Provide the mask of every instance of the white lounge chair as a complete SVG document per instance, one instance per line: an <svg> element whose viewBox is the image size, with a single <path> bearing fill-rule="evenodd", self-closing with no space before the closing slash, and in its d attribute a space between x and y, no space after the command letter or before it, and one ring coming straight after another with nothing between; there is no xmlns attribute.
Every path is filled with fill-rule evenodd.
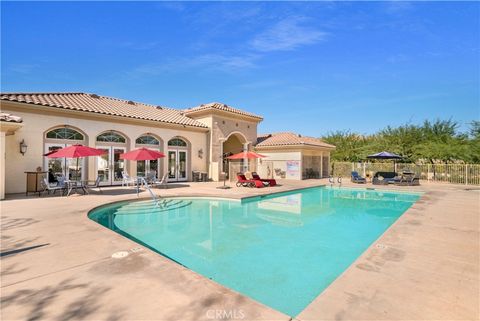
<svg viewBox="0 0 480 321"><path fill-rule="evenodd" d="M45 177L44 176L42 183L44 190L45 193L46 191L49 195L51 191L52 191L54 195L56 191L61 191L63 196L63 194L65 190L64 186L52 185L49 183L47 178Z"/></svg>
<svg viewBox="0 0 480 321"><path fill-rule="evenodd" d="M156 171L151 171L149 172L148 172L145 178L147 182L147 183L151 184L155 182L156 181L157 181L156 175Z"/></svg>
<svg viewBox="0 0 480 321"><path fill-rule="evenodd" d="M136 179L130 176L126 171L122 171L122 186L129 186L129 184L135 185L137 183Z"/></svg>
<svg viewBox="0 0 480 321"><path fill-rule="evenodd" d="M157 180L153 182L152 181L152 185L154 185L160 187L168 188L168 184L167 186L168 180L168 173L165 173L161 180Z"/></svg>
<svg viewBox="0 0 480 321"><path fill-rule="evenodd" d="M101 178L99 175L95 181L86 181L85 184L86 182L85 187L88 194L89 192L89 190L92 189L97 188L99 192L103 194L103 193L101 189L100 182ZM94 182L93 184L89 184L90 182Z"/></svg>

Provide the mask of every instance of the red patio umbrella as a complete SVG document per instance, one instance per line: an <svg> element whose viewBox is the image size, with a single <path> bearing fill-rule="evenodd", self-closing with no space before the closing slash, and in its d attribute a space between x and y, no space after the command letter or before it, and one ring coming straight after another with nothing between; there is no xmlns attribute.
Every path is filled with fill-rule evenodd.
<svg viewBox="0 0 480 321"><path fill-rule="evenodd" d="M82 157L94 156L98 156L106 153L106 151L85 146L80 144L76 144L45 154L46 157L51 158L77 158L77 164L76 168L78 173L78 159Z"/></svg>
<svg viewBox="0 0 480 321"><path fill-rule="evenodd" d="M227 157L227 159L232 160L253 159L268 157L254 152L252 151L244 151ZM246 167L245 170L247 169Z"/></svg>
<svg viewBox="0 0 480 321"><path fill-rule="evenodd" d="M133 160L154 160L156 159L166 157L163 153L145 148L142 147L120 155L120 159Z"/></svg>
<svg viewBox="0 0 480 321"><path fill-rule="evenodd" d="M46 156L50 158L77 158L91 156L98 156L106 153L106 151L86 146L79 144L75 144L77 145L72 145L58 150L52 153L47 153Z"/></svg>
<svg viewBox="0 0 480 321"><path fill-rule="evenodd" d="M250 151L245 151L243 152L229 156L229 157L226 158L232 160L239 159L253 159L262 158L266 157L266 156Z"/></svg>

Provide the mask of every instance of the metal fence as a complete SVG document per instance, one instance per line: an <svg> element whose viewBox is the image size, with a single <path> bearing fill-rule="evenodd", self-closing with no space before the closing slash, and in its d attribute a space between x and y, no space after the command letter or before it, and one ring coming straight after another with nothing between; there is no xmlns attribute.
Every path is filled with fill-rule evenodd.
<svg viewBox="0 0 480 321"><path fill-rule="evenodd" d="M435 182L441 182L457 184L474 185L480 185L480 164L413 164L403 163L393 164L393 162L385 163L362 163L340 162L332 162L330 172L331 175L335 176L350 177L352 171L357 171L360 175L372 177L376 172L383 171L389 172L394 171L400 173L404 171L409 171L413 172L421 178L419 179Z"/></svg>

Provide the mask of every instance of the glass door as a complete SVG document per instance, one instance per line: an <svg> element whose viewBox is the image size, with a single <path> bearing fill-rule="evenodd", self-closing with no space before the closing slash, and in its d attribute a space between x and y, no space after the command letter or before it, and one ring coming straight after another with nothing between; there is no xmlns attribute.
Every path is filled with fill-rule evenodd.
<svg viewBox="0 0 480 321"><path fill-rule="evenodd" d="M179 150L178 152L177 150L178 156L178 171L177 175L178 181L186 181L187 179L187 153L188 152Z"/></svg>
<svg viewBox="0 0 480 321"><path fill-rule="evenodd" d="M156 175L154 176L160 179L161 178L158 174L158 169L159 163L158 159L154 159L156 160L143 160L137 161L137 176L140 177L146 177L148 174L153 173Z"/></svg>
<svg viewBox="0 0 480 321"><path fill-rule="evenodd" d="M168 177L169 181L187 181L187 151L179 150L169 150L168 153Z"/></svg>
<svg viewBox="0 0 480 321"><path fill-rule="evenodd" d="M116 185L121 184L123 178L122 173L125 169L125 162L122 158L121 160L119 155L124 153L126 149L122 147L118 147L110 146L106 147L104 146L96 147L102 150L106 152L106 153L97 157L97 174L100 178L100 182L104 185Z"/></svg>
<svg viewBox="0 0 480 321"><path fill-rule="evenodd" d="M125 169L125 160L121 159L120 158L120 154L126 153L125 152L125 148L121 147L113 147L112 150L113 167L114 171L112 185L117 184L121 184L123 177L122 173Z"/></svg>
<svg viewBox="0 0 480 321"><path fill-rule="evenodd" d="M51 158L45 157L45 164L44 168L49 172L48 178L50 183L54 183L58 181L58 178L63 176L68 177L66 162L65 158ZM45 152L48 153L64 148L67 145L63 144L57 144L54 143L50 144L46 144L45 147L46 147Z"/></svg>
<svg viewBox="0 0 480 321"><path fill-rule="evenodd" d="M58 181L58 178L64 177L69 180L84 179L84 170L86 162L85 158L79 158L77 164L77 159L71 158L51 158L45 157L45 161L44 168L53 174L48 176L50 184ZM47 153L55 151L66 147L71 146L71 144L57 143L46 143L45 146L45 152Z"/></svg>
<svg viewBox="0 0 480 321"><path fill-rule="evenodd" d="M99 149L105 152L105 153L99 156L97 156L97 177L100 177L100 182L105 185L109 185L110 183L110 148L100 147L96 147Z"/></svg>
<svg viewBox="0 0 480 321"><path fill-rule="evenodd" d="M177 179L177 169L176 171L177 165L177 151L168 151L168 177L169 181L176 181Z"/></svg>

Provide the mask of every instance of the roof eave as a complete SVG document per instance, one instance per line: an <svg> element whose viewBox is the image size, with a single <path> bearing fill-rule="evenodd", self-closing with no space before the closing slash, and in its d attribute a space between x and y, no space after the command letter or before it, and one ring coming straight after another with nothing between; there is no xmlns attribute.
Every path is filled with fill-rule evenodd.
<svg viewBox="0 0 480 321"><path fill-rule="evenodd" d="M197 110L185 110L183 111L184 115L189 116L207 115L212 113L217 114L229 115L230 116L234 115L235 117L239 117L257 122L257 123L263 121L263 117L255 115L249 115L233 112L222 110L217 109L212 107L206 107L208 108L204 108Z"/></svg>
<svg viewBox="0 0 480 321"><path fill-rule="evenodd" d="M58 112L62 113L70 113L72 112L85 115L90 115L98 117L114 117L119 119L123 119L133 121L146 122L158 124L159 123L163 124L177 128L179 127L200 130L208 131L209 130L208 126L200 123L199 127L196 125L178 124L180 123L169 122L158 120L148 119L136 117L132 117L119 115L108 113L103 113L72 108L68 108L60 107L53 105L45 105L26 102L21 102L5 99L1 99L0 102L10 103L14 105L19 105L23 107L29 107L30 109L39 108L45 108L49 110Z"/></svg>
<svg viewBox="0 0 480 321"><path fill-rule="evenodd" d="M280 145L256 145L255 148L258 149L287 149L285 148L313 149L332 150L336 148L334 145L333 147L327 146L322 146L310 144L284 144Z"/></svg>

